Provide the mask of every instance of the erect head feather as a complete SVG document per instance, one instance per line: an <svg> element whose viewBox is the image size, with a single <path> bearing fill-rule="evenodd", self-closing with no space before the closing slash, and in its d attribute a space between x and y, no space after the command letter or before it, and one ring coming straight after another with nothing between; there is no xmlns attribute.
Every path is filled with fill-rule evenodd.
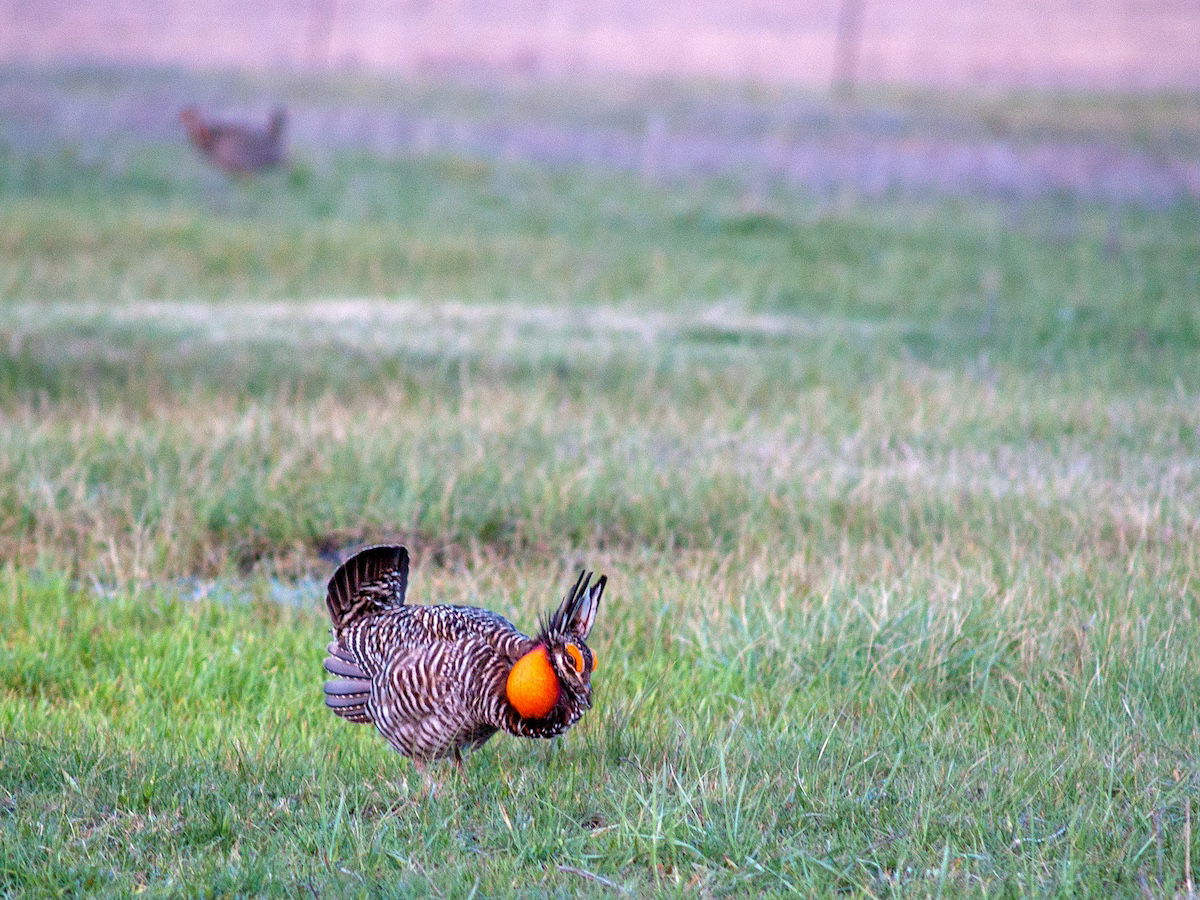
<svg viewBox="0 0 1200 900"><path fill-rule="evenodd" d="M593 573L583 570L575 584L548 619L544 620L538 640L545 643L566 641L571 638L585 641L593 627L600 600L607 582L606 576L601 576L593 585L591 581Z"/></svg>

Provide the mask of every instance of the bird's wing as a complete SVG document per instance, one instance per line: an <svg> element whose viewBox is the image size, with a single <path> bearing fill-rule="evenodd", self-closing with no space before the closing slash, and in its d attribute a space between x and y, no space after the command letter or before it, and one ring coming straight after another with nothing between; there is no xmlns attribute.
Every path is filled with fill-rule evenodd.
<svg viewBox="0 0 1200 900"><path fill-rule="evenodd" d="M372 680L372 690L367 706L371 719L384 737L404 755L427 759L450 754L456 746L463 731L470 728L468 707L462 702L463 693L472 689L472 678L461 655L462 648L451 642L437 641L425 647L395 654Z"/></svg>

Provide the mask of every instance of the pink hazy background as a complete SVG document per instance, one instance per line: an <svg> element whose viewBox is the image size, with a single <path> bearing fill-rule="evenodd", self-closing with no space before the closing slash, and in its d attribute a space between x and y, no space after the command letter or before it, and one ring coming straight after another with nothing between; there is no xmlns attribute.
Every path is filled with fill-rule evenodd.
<svg viewBox="0 0 1200 900"><path fill-rule="evenodd" d="M358 69L405 74L431 74L486 70L559 78L583 73L733 80L773 84L828 85L833 77L839 20L845 2L766 0L358 0L107 0L90 4L76 0L0 0L0 63L88 61L287 71ZM1200 87L1200 2L1196 0L1057 0L848 0L858 22L853 71L857 82L960 87L1045 87L1134 90Z"/></svg>

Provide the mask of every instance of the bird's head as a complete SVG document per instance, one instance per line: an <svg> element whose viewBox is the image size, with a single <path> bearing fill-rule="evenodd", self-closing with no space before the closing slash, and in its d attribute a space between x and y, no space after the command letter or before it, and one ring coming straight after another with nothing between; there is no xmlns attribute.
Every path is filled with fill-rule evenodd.
<svg viewBox="0 0 1200 900"><path fill-rule="evenodd" d="M204 121L198 109L194 106L187 106L180 111L179 117L184 126L190 140L200 149L206 152L210 150L215 141L215 134L211 126Z"/></svg>
<svg viewBox="0 0 1200 900"><path fill-rule="evenodd" d="M538 720L548 718L557 712L569 725L591 706L591 677L596 665L596 658L586 641L594 623L600 600L607 581L604 575L591 584L592 573L585 571L551 616L545 620L532 648L513 665L506 683L506 698L523 718Z"/></svg>

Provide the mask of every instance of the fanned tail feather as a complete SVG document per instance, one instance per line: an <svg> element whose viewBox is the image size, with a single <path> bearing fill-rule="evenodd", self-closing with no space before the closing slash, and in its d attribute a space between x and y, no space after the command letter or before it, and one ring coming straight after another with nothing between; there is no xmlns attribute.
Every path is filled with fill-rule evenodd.
<svg viewBox="0 0 1200 900"><path fill-rule="evenodd" d="M334 629L335 640L328 645L329 656L325 659L324 668L335 677L324 684L325 703L338 715L354 723L368 723L372 721L367 705L371 692L371 681L352 651L337 638L342 629L360 619L404 604L408 578L409 560L407 550L403 546L381 545L361 550L339 567L328 583L326 603Z"/></svg>
<svg viewBox="0 0 1200 900"><path fill-rule="evenodd" d="M406 548L394 545L380 545L361 550L339 567L328 583L326 603L335 631L343 628L362 617L404 604L408 578L409 558Z"/></svg>

